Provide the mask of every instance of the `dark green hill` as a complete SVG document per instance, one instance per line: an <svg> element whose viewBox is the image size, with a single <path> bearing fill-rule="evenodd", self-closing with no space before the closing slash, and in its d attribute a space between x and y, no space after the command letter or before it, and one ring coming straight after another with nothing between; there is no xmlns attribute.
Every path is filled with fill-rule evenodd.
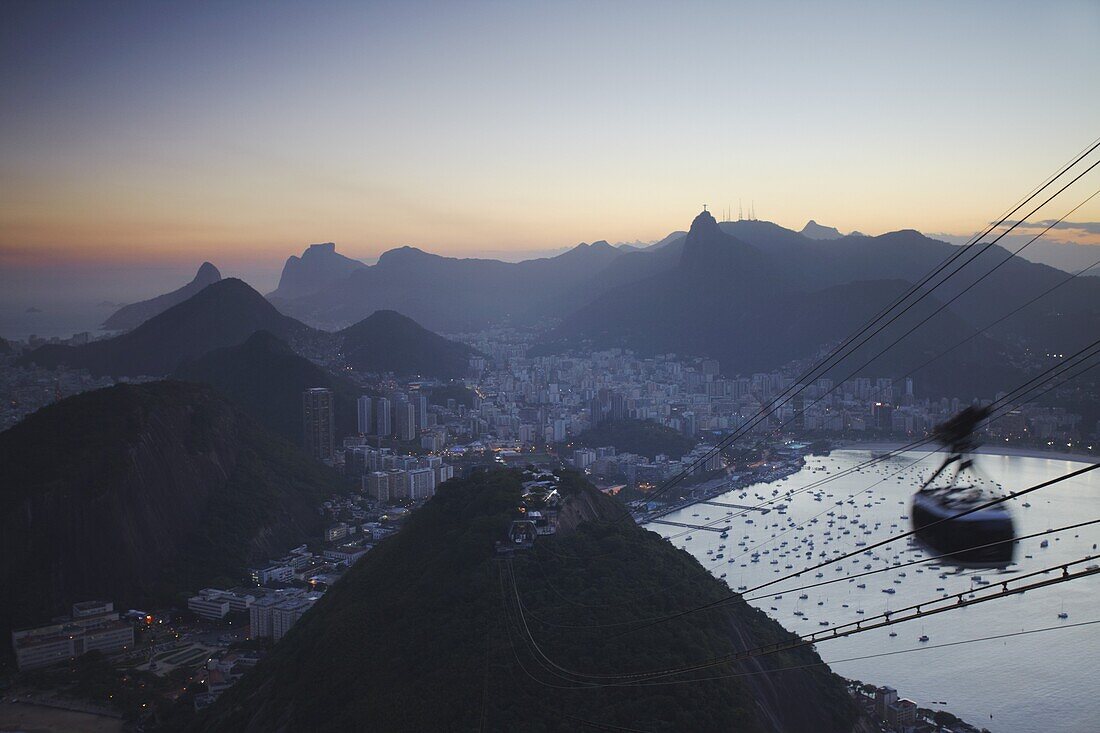
<svg viewBox="0 0 1100 733"><path fill-rule="evenodd" d="M533 635L549 658L562 666L600 673L664 668L787 637L787 632L751 606L735 604L694 617L689 623L659 625L636 637L613 639L605 628L578 632L541 625L534 617L561 624L589 624L638 619L716 599L729 591L686 553L630 522L606 522L620 516L619 505L570 474L563 482L562 532L509 563L497 559L491 547L508 525L521 494L521 474L499 469L446 483L426 506L414 514L399 534L382 542L329 591L259 666L225 694L191 726L196 731L372 730L377 731L572 731L584 727L578 720L651 731L777 731L826 733L851 730L856 716L841 680L822 666L772 673L761 671L820 662L811 650L759 658L755 663L719 669L723 673L749 672L749 676L656 687L601 687L574 689L539 666L525 640L510 582L512 571Z"/></svg>
<svg viewBox="0 0 1100 733"><path fill-rule="evenodd" d="M364 393L349 380L336 376L293 352L288 345L267 331L257 331L242 344L215 350L183 365L173 376L182 380L210 385L223 393L274 432L297 444L302 440L302 392L313 387L327 387L334 392L337 437L357 433L357 413L356 400Z"/></svg>
<svg viewBox="0 0 1100 733"><path fill-rule="evenodd" d="M613 446L620 452L627 452L642 455L652 459L658 454L664 454L676 460L694 448L694 442L675 430L652 421L644 420L625 419L603 421L595 428L591 428L574 437L572 441L573 445L592 448Z"/></svg>
<svg viewBox="0 0 1100 733"><path fill-rule="evenodd" d="M373 373L392 372L400 376L416 376L449 378L462 376L467 372L469 358L477 352L468 346L445 338L421 326L412 319L390 310L380 310L357 323L336 333L342 354L349 365L359 371Z"/></svg>
<svg viewBox="0 0 1100 733"><path fill-rule="evenodd" d="M267 330L284 339L308 337L311 329L279 312L255 290L239 279L229 278L213 283L186 300L149 319L133 330L119 336L79 346L45 345L27 354L20 361L50 368L62 364L72 367L88 369L93 375L132 376L163 376L171 373L183 363L215 349L241 343L257 330Z"/></svg>
<svg viewBox="0 0 1100 733"><path fill-rule="evenodd" d="M163 602L179 591L191 591L222 578L238 580L249 562L280 553L320 530L317 506L323 498L341 489L339 477L254 421L209 388L178 382L154 382L136 386L120 385L75 396L45 407L0 435L0 581L7 590L0 601L0 628L48 619L75 601L102 598L124 608Z"/></svg>

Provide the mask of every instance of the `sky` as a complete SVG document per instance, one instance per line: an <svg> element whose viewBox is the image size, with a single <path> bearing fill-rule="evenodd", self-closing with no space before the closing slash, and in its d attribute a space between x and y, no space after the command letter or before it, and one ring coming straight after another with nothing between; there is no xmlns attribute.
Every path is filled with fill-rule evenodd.
<svg viewBox="0 0 1100 733"><path fill-rule="evenodd" d="M270 290L284 259L312 242L335 241L340 252L366 260L406 243L443 255L520 258L588 241L651 241L686 227L705 202L718 213L754 208L756 216L799 230L807 220L872 234L903 228L963 237L997 216L1100 134L1100 2L753 2L680 3L556 2L56 2L5 3L0 28L0 272L0 286L24 292L58 287L61 272L87 275L85 287L117 292L120 301L180 284L204 259ZM1082 225L1053 232L1067 241L1099 244L1100 196L1073 216ZM1100 186L1093 174L1060 205L1067 209ZM1052 206L1031 218L1039 222L1065 213Z"/></svg>

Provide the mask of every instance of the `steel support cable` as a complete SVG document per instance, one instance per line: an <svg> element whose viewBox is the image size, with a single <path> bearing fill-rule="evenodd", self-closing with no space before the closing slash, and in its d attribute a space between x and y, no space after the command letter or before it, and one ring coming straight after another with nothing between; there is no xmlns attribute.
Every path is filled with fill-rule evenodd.
<svg viewBox="0 0 1100 733"><path fill-rule="evenodd" d="M899 381L911 376L930 364L981 335L1010 317L1030 306L1045 296L1092 269L1100 265L1100 258L1086 267L1071 274L1046 290L1040 293L1023 304L1003 315L947 349L930 358L908 372L891 381Z"/></svg>
<svg viewBox="0 0 1100 733"><path fill-rule="evenodd" d="M587 608L608 608L620 606L646 598L667 593L672 589L664 588L631 598L615 604L602 604L598 605L578 603L567 598L546 579L546 583L556 594L571 605ZM826 513L831 508L826 508L806 521L785 529L771 538L758 542L751 547L731 556L731 561L751 553L755 549L763 546L801 527ZM903 466L893 473L883 477L861 490L849 496L848 499L852 499L871 490L878 485L921 462L935 453L929 452L914 461ZM583 556L565 555L552 551L553 555L566 559L584 559L597 556ZM668 541L695 530L686 530L664 537ZM613 624L618 625L643 622L650 619L636 619L632 621ZM674 587L691 582L689 578L678 582ZM800 494L801 490L792 491L792 495ZM542 549L549 549L549 545L541 545ZM542 562L535 562L542 569ZM836 475L837 479L841 477L840 473ZM545 577L545 569L542 570Z"/></svg>
<svg viewBox="0 0 1100 733"><path fill-rule="evenodd" d="M945 553L938 555L921 558L868 571L861 571L855 574L801 586L776 590L763 595L741 598L747 602L762 600L779 595L813 589L847 580L854 580L877 574L951 558L953 553ZM988 548L1010 543L1015 543L1094 525L1100 524L1100 519L1094 519L1004 540L1000 540L963 548L963 552Z"/></svg>
<svg viewBox="0 0 1100 733"><path fill-rule="evenodd" d="M1095 620L1051 626L935 644L832 660L777 668L766 668L742 672L672 680L632 683L630 687L666 686L692 683L801 670L870 659L945 648L1015 637L1100 624L1100 619ZM520 661L513 642L512 650L518 664L528 676L541 686L557 689L580 690L600 689L610 685L559 685L548 683L533 676Z"/></svg>
<svg viewBox="0 0 1100 733"><path fill-rule="evenodd" d="M833 639L842 638L921 618L975 605L1082 578L1100 574L1100 565L1092 565L1074 573L1067 571L1070 566L1095 560L1098 556L1090 556L1079 560L1060 565L997 583L1003 589L990 595L979 596L975 595L982 590L972 592L973 598L964 598L965 593L916 604L896 612L888 612L872 618L833 628L828 632L817 632L801 637L798 641L758 647L758 653L745 657L740 653L725 658L718 658L689 669L680 669L663 672L662 676L677 674L708 668L750 657L779 652L810 645ZM1055 578L1039 581L1026 585L1009 589L1007 585L1029 577L1051 572L1062 568L1063 574ZM921 607L932 606L955 597L954 603L929 609ZM913 611L910 615L898 618L897 614L903 611Z"/></svg>
<svg viewBox="0 0 1100 733"><path fill-rule="evenodd" d="M558 669L572 675L597 679L634 680L645 676L650 679L702 669L815 644L826 640L844 637L984 602L1075 579L1100 573L1100 565L1091 565L1082 571L1070 575L1068 568L1095 559L1097 556L1089 556L1082 559L1057 565L1000 582L990 588L1000 586L1002 590L994 594L979 597L975 594L985 590L971 591L971 598L965 598L966 593L954 594L947 597L956 599L953 604L928 610L920 610L924 606L942 604L945 598L938 598L832 629L801 636L791 641L759 646L755 648L725 655L690 666L645 672L610 675L579 673L554 665ZM1007 584L1046 574L1058 569L1062 570L1062 576L1053 580L1047 580L1016 588L1009 589ZM633 683L602 683L571 680L586 686L622 686ZM916 611L912 615L900 618L889 618L905 611ZM569 679L548 669L561 679ZM527 631L532 644L537 644ZM867 624L880 619L880 623Z"/></svg>
<svg viewBox="0 0 1100 733"><path fill-rule="evenodd" d="M787 594L814 589L847 581L848 582L882 573L935 562L953 557L954 553L943 554L920 558L900 563L891 564L875 569L863 571L813 583L775 590L768 593L750 597L742 594L736 599L736 603L749 603ZM1100 519L1094 519L1025 535L966 547L957 552L968 552L1041 537L1099 524ZM532 611L520 598L519 602L523 605L527 615L546 627L574 630L585 630L618 627L641 623L659 619L664 617L645 618L598 624L562 624L546 620Z"/></svg>
<svg viewBox="0 0 1100 733"><path fill-rule="evenodd" d="M925 530L1031 493L1054 484L1071 479L1100 468L1100 463L1092 463L1082 468L1001 497L997 497L971 508L925 525ZM916 534L918 530L911 530L891 536L879 541L797 571L747 589L744 594L749 594L836 563ZM742 594L733 594L716 601L672 614L660 620L650 622L636 628L616 634L615 637L640 631L658 624L684 617L696 612L719 606L737 598Z"/></svg>
<svg viewBox="0 0 1100 733"><path fill-rule="evenodd" d="M1082 578L1100 574L1100 565L1092 564L1081 570L1071 573L1069 568L1095 560L1098 556L1093 555L1002 581L984 588L930 600L894 611L834 627L828 631L816 632L785 641L764 645L720 656L691 665L640 672L609 675L576 672L552 663L556 668L576 677L585 677L589 680L572 680L582 686L629 686L639 681L645 681L683 674L813 645L825 641L841 638L975 605ZM1012 588L1007 587L1023 580L1048 574L1057 570L1062 571L1060 576ZM984 595L979 594L998 587L1000 591ZM528 630L527 639L537 647ZM615 680L607 683L601 680ZM912 613L899 616L908 611Z"/></svg>
<svg viewBox="0 0 1100 733"><path fill-rule="evenodd" d="M926 644L916 647L844 658L827 662L823 661L814 663L777 668L755 670L744 672L668 681L636 684L631 687L663 686L724 679L806 669L877 658L958 646L974 643L1031 635L1051 631L1069 629L1100 624L1100 618L1090 621L1062 624L961 640L936 644Z"/></svg>

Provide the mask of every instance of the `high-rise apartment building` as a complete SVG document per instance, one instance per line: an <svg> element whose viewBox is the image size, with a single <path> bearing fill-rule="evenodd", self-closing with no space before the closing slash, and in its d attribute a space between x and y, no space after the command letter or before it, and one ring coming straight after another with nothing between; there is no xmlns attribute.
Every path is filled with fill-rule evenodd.
<svg viewBox="0 0 1100 733"><path fill-rule="evenodd" d="M410 400L414 406L416 411L416 430L425 430L428 426L428 403L427 396L419 391L409 396Z"/></svg>
<svg viewBox="0 0 1100 733"><path fill-rule="evenodd" d="M413 403L408 401L399 401L394 403L395 429L395 433L398 440L405 441L411 441L415 439L417 433L416 424L416 409Z"/></svg>
<svg viewBox="0 0 1100 733"><path fill-rule="evenodd" d="M365 395L359 398L357 402L358 431L360 435L369 435L373 433L375 425L373 420L372 397Z"/></svg>
<svg viewBox="0 0 1100 733"><path fill-rule="evenodd" d="M310 388L303 393L303 434L306 451L317 459L328 462L333 460L335 441L335 429L332 390L325 388Z"/></svg>
<svg viewBox="0 0 1100 733"><path fill-rule="evenodd" d="M379 436L386 437L392 435L393 431L391 419L391 404L389 399L380 396L375 402L376 412L376 431Z"/></svg>

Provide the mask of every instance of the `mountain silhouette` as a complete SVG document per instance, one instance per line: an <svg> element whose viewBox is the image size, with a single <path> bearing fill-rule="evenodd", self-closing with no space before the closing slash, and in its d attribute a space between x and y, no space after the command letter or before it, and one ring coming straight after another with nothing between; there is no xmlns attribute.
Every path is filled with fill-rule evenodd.
<svg viewBox="0 0 1100 733"><path fill-rule="evenodd" d="M106 330L128 331L171 307L188 299L209 285L222 279L219 270L209 262L203 262L192 281L174 291L143 301L123 306L105 321L102 328Z"/></svg>
<svg viewBox="0 0 1100 733"><path fill-rule="evenodd" d="M257 331L241 344L213 350L183 365L174 373L173 378L213 386L269 429L296 444L302 443L302 392L313 387L324 387L333 390L337 437L358 433L356 399L367 391L357 387L350 380L333 374L296 353L283 341L268 331Z"/></svg>
<svg viewBox="0 0 1100 733"><path fill-rule="evenodd" d="M401 247L384 252L375 265L358 269L322 291L290 301L278 301L283 311L317 327L339 328L358 321L378 310L393 310L411 317L428 328L439 331L458 331L477 328L502 320L539 318L548 308L563 308L571 305L568 294L577 286L619 259L640 254L625 252L603 242L581 244L557 256L514 263L488 259L442 257L413 247Z"/></svg>
<svg viewBox="0 0 1100 733"><path fill-rule="evenodd" d="M877 238L856 237L820 243L767 222L752 221L717 223L707 211L697 216L683 242L681 256L675 267L611 289L569 315L543 339L534 354L611 347L631 348L643 354L673 353L714 357L728 375L772 370L795 359L804 358L842 339L907 290L909 281L929 269L925 264L942 252L938 245L912 232ZM957 291L946 290L917 304L887 332L869 342L827 376L841 378L922 319L931 319L860 373L877 376L898 376L946 346L973 334L973 328L952 308L931 317L943 298ZM973 389L983 394L1013 380L1017 372L1006 357L1006 346L990 337L980 337L923 370L917 381L928 393L969 395ZM1044 280L1043 273L1028 270L1028 277Z"/></svg>
<svg viewBox="0 0 1100 733"><path fill-rule="evenodd" d="M258 330L266 330L284 339L310 336L312 329L280 313L261 295L239 279L229 278L211 284L184 302L175 305L130 331L115 337L78 346L44 345L21 357L21 363L51 368L60 365L86 369L95 375L128 376L163 376L171 373L183 363L215 349L241 343Z"/></svg>
<svg viewBox="0 0 1100 733"><path fill-rule="evenodd" d="M837 239L843 236L835 227L830 227L821 225L811 219L807 223L803 228L800 233L807 238L817 240L828 240Z"/></svg>
<svg viewBox="0 0 1100 733"><path fill-rule="evenodd" d="M410 318L391 310L382 310L335 334L346 362L358 371L375 373L392 372L400 376L418 376L451 378L463 376L468 370L469 358L476 353L471 347L445 338L424 328Z"/></svg>
<svg viewBox="0 0 1100 733"><path fill-rule="evenodd" d="M277 300L290 300L320 292L355 271L367 266L363 263L335 252L335 243L311 244L303 253L301 257L295 256L289 257L284 266L277 289L267 296Z"/></svg>

